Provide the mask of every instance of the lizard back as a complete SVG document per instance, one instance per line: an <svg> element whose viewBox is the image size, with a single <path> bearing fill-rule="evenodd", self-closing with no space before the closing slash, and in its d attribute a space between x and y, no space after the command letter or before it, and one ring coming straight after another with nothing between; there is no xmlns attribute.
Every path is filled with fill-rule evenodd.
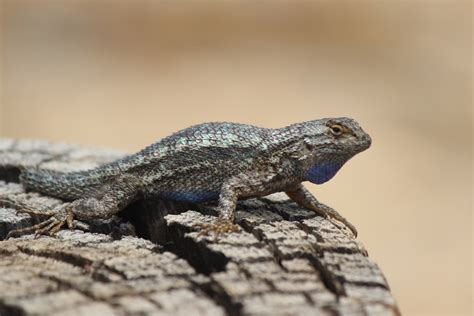
<svg viewBox="0 0 474 316"><path fill-rule="evenodd" d="M60 172L51 170L35 168L23 170L19 179L26 189L66 200L72 200L97 193L108 182L112 181L121 174L128 173L143 177L144 181L155 182L161 179L179 176L197 168L205 168L210 165L218 166L214 169L222 173L221 165L232 160L257 156L271 145L269 129L249 125L224 122L222 123L215 122L196 125L177 132L151 145L136 153L110 163L105 164L89 170L74 172Z"/></svg>

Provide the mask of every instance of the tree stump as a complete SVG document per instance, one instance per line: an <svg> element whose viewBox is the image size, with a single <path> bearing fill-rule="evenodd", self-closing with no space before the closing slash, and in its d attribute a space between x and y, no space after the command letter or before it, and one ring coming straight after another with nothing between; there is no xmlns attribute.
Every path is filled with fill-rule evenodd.
<svg viewBox="0 0 474 316"><path fill-rule="evenodd" d="M317 216L289 201L281 193L264 198L241 201L238 206L237 221L243 231L219 236L200 236L195 228L196 224L215 220L215 205L209 204L196 205L157 200L135 202L113 219L90 221L90 232L62 230L54 237L42 236L36 239L31 235L4 240L8 231L41 221L7 207L0 207L0 315L269 315L399 315L399 311L382 272L377 265L370 261L364 248L345 227ZM26 201L40 209L52 209L63 201L36 193L25 192L18 180L19 166L31 166L68 171L91 168L123 156L120 152L74 145L52 144L44 141L0 139L0 196L11 196L20 201Z"/></svg>

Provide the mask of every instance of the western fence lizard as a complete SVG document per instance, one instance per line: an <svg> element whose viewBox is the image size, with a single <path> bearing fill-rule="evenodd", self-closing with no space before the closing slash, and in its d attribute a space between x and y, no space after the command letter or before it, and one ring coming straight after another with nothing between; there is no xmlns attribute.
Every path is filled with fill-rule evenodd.
<svg viewBox="0 0 474 316"><path fill-rule="evenodd" d="M277 192L285 192L292 200L326 218L331 218L344 223L357 236L356 229L343 217L333 209L321 203L301 184L305 181L320 184L330 180L349 158L371 146L371 139L354 119L346 118L325 118L274 129L234 123L205 123L184 129L153 144L137 153L90 170L66 173L35 168L21 170L20 181L26 190L38 192L67 201L58 212L38 212L25 205L20 205L18 211L34 214L49 215L48 219L31 227L10 231L8 237L34 232L38 234L55 234L64 224L73 229L78 221L96 218L108 218L120 211L135 200L156 197L168 200L193 202L197 203L218 200L219 219L213 224L203 225L202 231L219 233L239 230L233 222L237 199L263 196ZM0 203L9 204L8 198L3 198Z"/></svg>

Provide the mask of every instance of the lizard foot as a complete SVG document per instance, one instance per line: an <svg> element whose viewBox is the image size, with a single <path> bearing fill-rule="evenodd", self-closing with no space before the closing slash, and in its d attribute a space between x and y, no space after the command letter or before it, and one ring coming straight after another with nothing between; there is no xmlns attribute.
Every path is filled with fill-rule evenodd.
<svg viewBox="0 0 474 316"><path fill-rule="evenodd" d="M46 220L35 225L29 227L13 230L7 234L6 239L13 237L17 237L22 235L31 233L35 232L35 238L41 235L49 235L51 236L55 234L66 224L68 225L68 228L73 229L75 228L75 221L73 220L74 216L71 210L61 210L50 217Z"/></svg>
<svg viewBox="0 0 474 316"><path fill-rule="evenodd" d="M339 226L332 220L335 220L343 224L351 231L355 238L358 234L357 230L353 224L352 224L345 218L332 208L324 204L320 203L318 205L318 212L321 212L323 216L337 226Z"/></svg>
<svg viewBox="0 0 474 316"><path fill-rule="evenodd" d="M241 230L239 226L235 224L228 220L218 220L217 222L213 223L207 223L197 224L193 227L196 227L200 229L199 234L199 236L203 236L210 235L210 233L214 233L216 237L216 238L221 234L225 233L238 232Z"/></svg>

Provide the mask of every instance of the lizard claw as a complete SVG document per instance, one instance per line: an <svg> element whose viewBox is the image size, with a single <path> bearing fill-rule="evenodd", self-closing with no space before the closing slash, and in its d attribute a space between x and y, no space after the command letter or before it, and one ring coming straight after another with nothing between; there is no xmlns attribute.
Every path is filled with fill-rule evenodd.
<svg viewBox="0 0 474 316"><path fill-rule="evenodd" d="M73 215L72 211L66 210L62 210L44 221L32 226L20 229L12 230L7 234L6 239L13 237L19 237L19 236L35 232L35 239L41 235L47 235L52 236L56 234L66 223L70 229L75 228L75 224L73 220Z"/></svg>
<svg viewBox="0 0 474 316"><path fill-rule="evenodd" d="M339 227L340 226L336 224L338 223L334 223L334 220L339 222L343 224L351 231L355 238L358 234L357 230L353 224L352 224L335 210L332 208L324 204L320 203L319 202L318 207L319 211L323 212L323 217L330 221L337 226Z"/></svg>
<svg viewBox="0 0 474 316"><path fill-rule="evenodd" d="M214 233L216 238L221 234L227 233L238 232L242 229L237 225L228 220L218 220L217 222L213 223L200 223L193 226L199 229L199 236L206 236L211 234L209 233Z"/></svg>

